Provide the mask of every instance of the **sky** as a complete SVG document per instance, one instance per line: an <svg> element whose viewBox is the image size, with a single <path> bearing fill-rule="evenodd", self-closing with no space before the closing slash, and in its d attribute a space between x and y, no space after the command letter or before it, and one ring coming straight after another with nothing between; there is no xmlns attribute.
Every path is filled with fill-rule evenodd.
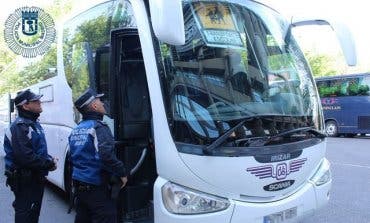
<svg viewBox="0 0 370 223"><path fill-rule="evenodd" d="M257 0L266 3L276 9L289 19L293 16L302 16L306 15L331 18L341 22L347 25L352 33L355 40L358 58L358 65L355 70L360 72L370 71L370 29L368 24L370 20L366 0L353 0L349 1L327 0ZM316 51L317 53L332 54L334 55L341 52L337 41L334 34L329 27L316 27L297 28L294 33L304 50ZM0 9L0 23L4 23L7 17L19 7L26 6L35 6L43 8L51 2L51 0L13 0L4 2ZM101 2L105 0L76 0L74 3L74 11L84 8L87 4L91 4L95 2Z"/></svg>

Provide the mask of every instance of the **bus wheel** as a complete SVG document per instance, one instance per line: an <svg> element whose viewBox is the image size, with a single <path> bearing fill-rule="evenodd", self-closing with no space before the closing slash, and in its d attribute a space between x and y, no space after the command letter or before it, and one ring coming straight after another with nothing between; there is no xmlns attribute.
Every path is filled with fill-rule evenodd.
<svg viewBox="0 0 370 223"><path fill-rule="evenodd" d="M334 121L327 121L325 126L325 130L328 136L330 137L334 137L338 136L338 130L337 123Z"/></svg>

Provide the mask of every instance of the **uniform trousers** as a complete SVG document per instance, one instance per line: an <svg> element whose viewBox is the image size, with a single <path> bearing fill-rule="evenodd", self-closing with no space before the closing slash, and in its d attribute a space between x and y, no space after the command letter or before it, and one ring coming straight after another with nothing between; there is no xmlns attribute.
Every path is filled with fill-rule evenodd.
<svg viewBox="0 0 370 223"><path fill-rule="evenodd" d="M42 203L43 193L44 195L45 178L40 176L31 176L24 177L19 177L17 181L10 185L13 192L15 196L15 201L14 199L13 205L15 212L15 223L38 223Z"/></svg>
<svg viewBox="0 0 370 223"><path fill-rule="evenodd" d="M76 212L75 223L117 223L117 216L116 205L115 201L111 198L110 193L108 187L98 186L78 186L75 188L76 192Z"/></svg>

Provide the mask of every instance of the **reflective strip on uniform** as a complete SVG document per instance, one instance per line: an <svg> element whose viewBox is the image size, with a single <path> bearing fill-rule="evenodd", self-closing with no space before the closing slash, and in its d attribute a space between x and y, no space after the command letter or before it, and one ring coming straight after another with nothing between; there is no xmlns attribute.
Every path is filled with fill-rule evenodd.
<svg viewBox="0 0 370 223"><path fill-rule="evenodd" d="M29 139L32 139L32 131L33 131L32 127L29 127L29 131L27 135Z"/></svg>
<svg viewBox="0 0 370 223"><path fill-rule="evenodd" d="M95 98L96 97L92 96L86 101L85 100L85 104L84 102L80 107L81 108L85 106L86 105L90 104Z"/></svg>
<svg viewBox="0 0 370 223"><path fill-rule="evenodd" d="M14 106L19 106L23 105L28 101L26 99L17 104Z"/></svg>

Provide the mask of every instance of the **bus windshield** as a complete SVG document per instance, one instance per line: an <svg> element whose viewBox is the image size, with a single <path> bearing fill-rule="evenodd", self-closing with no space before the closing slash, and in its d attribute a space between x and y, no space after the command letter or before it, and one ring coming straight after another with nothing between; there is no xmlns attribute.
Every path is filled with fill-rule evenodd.
<svg viewBox="0 0 370 223"><path fill-rule="evenodd" d="M255 137L273 135L296 128L311 127L317 130L321 130L322 122L319 110L319 101L315 86L308 66L301 51L290 32L290 25L278 13L263 5L254 2L236 1L183 1L186 41L184 45L177 46L160 43L161 57L164 69L163 85L170 123L171 130L175 141L195 144L208 145L245 118L254 117L246 122L232 137L238 137L238 132L243 132L240 137Z"/></svg>

